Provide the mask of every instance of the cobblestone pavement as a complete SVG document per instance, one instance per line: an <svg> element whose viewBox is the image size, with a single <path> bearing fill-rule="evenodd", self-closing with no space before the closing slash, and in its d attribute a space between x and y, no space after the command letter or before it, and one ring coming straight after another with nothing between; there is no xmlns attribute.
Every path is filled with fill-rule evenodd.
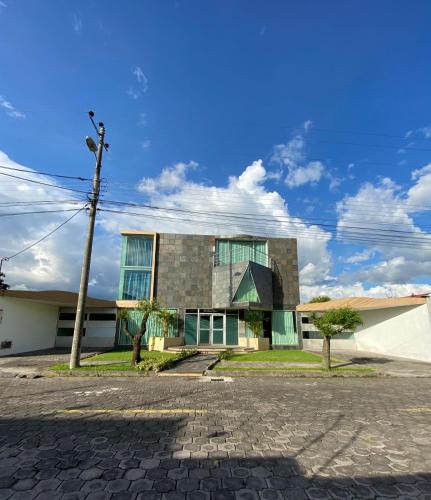
<svg viewBox="0 0 431 500"><path fill-rule="evenodd" d="M247 500L353 498L412 498L431 499L431 378L331 379L326 380L234 379L231 383L201 379L169 378L118 379L79 378L1 379L0 399L0 499L76 499Z"/></svg>

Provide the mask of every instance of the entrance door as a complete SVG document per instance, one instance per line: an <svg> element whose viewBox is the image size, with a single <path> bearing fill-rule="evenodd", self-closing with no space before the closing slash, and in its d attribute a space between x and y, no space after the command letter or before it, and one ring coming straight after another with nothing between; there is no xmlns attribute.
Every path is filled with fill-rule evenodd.
<svg viewBox="0 0 431 500"><path fill-rule="evenodd" d="M224 314L212 314L211 319L211 344L216 345L225 345L225 339L224 330L225 332L224 323Z"/></svg>
<svg viewBox="0 0 431 500"><path fill-rule="evenodd" d="M199 343L202 344L210 344L210 341L211 335L210 335L212 319L210 314L201 314L200 316L199 327Z"/></svg>

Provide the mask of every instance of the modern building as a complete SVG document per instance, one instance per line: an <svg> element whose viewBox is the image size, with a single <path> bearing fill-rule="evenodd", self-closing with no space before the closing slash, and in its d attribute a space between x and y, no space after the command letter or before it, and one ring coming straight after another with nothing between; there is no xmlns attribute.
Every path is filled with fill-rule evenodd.
<svg viewBox="0 0 431 500"><path fill-rule="evenodd" d="M138 300L155 298L166 308L173 311L177 320L171 329L171 335L181 337L185 345L245 346L248 338L253 337L247 322L252 318L260 321L263 336L268 338L273 348L294 348L299 346L295 310L299 300L298 267L296 238L266 238L246 235L230 236L155 233L142 231L123 231L122 236L122 248L118 308L134 308ZM152 317L143 343L148 343L148 337L161 333L157 318ZM122 345L129 344L128 338L119 329L118 343ZM140 314L133 312L132 328L137 328Z"/></svg>
<svg viewBox="0 0 431 500"><path fill-rule="evenodd" d="M3 356L58 347L70 347L72 340L77 300L77 293L62 291L28 291L6 290L0 292L0 356ZM114 346L116 329L116 302L88 297L82 343L82 347L101 348L106 348Z"/></svg>
<svg viewBox="0 0 431 500"><path fill-rule="evenodd" d="M392 356L409 358L414 360L431 362L431 299L424 296L407 296L409 297L387 298L354 297L333 300L321 303L301 304L296 309L300 316L302 335L302 344L305 349L322 349L322 339L317 329L311 322L309 317L310 313L322 313L330 309L349 307L359 312L364 324L354 332L346 332L331 339L331 347L336 349L367 352Z"/></svg>

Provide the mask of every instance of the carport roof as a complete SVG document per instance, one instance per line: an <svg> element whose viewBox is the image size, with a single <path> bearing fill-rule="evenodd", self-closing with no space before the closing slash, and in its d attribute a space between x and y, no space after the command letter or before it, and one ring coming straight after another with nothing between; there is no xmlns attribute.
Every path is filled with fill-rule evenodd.
<svg viewBox="0 0 431 500"><path fill-rule="evenodd" d="M54 305L76 307L78 294L74 292L54 290L40 291L8 290L0 291L0 297L8 297L39 302L48 303ZM86 306L89 307L104 307L109 308L116 307L115 301L87 297Z"/></svg>
<svg viewBox="0 0 431 500"><path fill-rule="evenodd" d="M323 312L332 309L344 307L349 307L357 311L370 310L399 307L418 306L426 303L427 299L424 297L408 297L386 298L354 297L347 298L336 299L325 302L301 304L296 307L297 312Z"/></svg>

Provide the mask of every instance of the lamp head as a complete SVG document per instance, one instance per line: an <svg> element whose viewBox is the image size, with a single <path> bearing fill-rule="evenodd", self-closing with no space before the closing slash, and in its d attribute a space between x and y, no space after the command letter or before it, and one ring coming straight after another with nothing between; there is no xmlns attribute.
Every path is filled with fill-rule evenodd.
<svg viewBox="0 0 431 500"><path fill-rule="evenodd" d="M91 152L96 153L97 149L97 146L93 139L89 136L88 137L87 135L85 140L88 148Z"/></svg>

